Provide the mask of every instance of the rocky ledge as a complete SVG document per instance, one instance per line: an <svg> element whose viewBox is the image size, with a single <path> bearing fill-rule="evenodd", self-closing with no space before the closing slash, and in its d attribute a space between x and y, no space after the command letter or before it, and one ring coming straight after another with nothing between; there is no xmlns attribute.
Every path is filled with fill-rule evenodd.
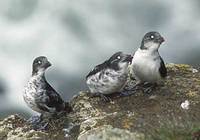
<svg viewBox="0 0 200 140"><path fill-rule="evenodd" d="M168 73L168 78L150 94L146 94L141 90L139 90L135 93L129 96L122 97L114 96L112 102L104 103L98 97L90 99L87 92L81 92L70 101L73 108L73 112L58 119L52 120L50 121L48 130L44 131L38 131L32 130L30 126L27 124L25 119L19 115L11 115L0 122L0 140L53 140L57 139L62 140L76 140L74 139L83 140L142 140L146 139L151 140L199 140L200 138L200 74L199 70L188 65L178 64L167 64ZM130 87L135 81L131 79L128 85Z"/></svg>

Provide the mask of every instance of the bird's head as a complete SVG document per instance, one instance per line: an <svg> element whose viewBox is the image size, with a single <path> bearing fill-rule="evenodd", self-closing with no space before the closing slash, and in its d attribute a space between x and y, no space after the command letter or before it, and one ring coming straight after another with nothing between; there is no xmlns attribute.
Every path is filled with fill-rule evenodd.
<svg viewBox="0 0 200 140"><path fill-rule="evenodd" d="M160 33L153 31L154 32L149 32L144 35L141 45L140 49L145 50L150 50L154 51L158 50L161 44L165 41L164 39L160 34Z"/></svg>
<svg viewBox="0 0 200 140"><path fill-rule="evenodd" d="M40 56L34 59L32 67L33 67L33 74L40 73L44 73L47 68L51 66L51 64L45 56Z"/></svg>
<svg viewBox="0 0 200 140"><path fill-rule="evenodd" d="M126 69L131 62L132 62L132 58L133 58L131 55L125 54L121 52L116 52L118 53L113 54L108 61L111 68L116 70L125 69Z"/></svg>

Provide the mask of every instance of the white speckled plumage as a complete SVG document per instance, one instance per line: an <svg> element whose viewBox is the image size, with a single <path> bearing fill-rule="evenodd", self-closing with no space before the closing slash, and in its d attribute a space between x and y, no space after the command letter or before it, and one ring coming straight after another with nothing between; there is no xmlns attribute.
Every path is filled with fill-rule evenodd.
<svg viewBox="0 0 200 140"><path fill-rule="evenodd" d="M86 82L88 86L91 93L94 94L110 94L118 92L122 92L121 91L126 84L128 75L128 66L132 59L132 56L130 55L124 54L121 52L117 52L108 60L101 64L96 66L88 75L86 78Z"/></svg>
<svg viewBox="0 0 200 140"><path fill-rule="evenodd" d="M33 110L42 114L56 114L60 112L63 112L66 106L65 107L65 103L60 96L50 85L46 80L45 75L45 70L52 65L51 64L46 57L42 56L37 58L36 58L33 63L33 72L31 77L24 89L24 93L23 96L25 101L29 107Z"/></svg>
<svg viewBox="0 0 200 140"><path fill-rule="evenodd" d="M36 75L32 76L28 82L28 83L25 87L23 96L25 101L30 108L35 111L43 114L44 113L48 113L46 112L45 111L40 109L37 104L36 101L41 100L41 102L45 102L47 99L49 97L44 94L47 91L43 88L45 83L45 82L41 74ZM50 112L55 112L55 108L49 108Z"/></svg>
<svg viewBox="0 0 200 140"><path fill-rule="evenodd" d="M105 71L101 71L92 76L88 77L86 82L92 94L93 93L97 93L110 94L116 92L120 92L123 88L126 83L128 74L128 70L114 71L116 70L108 69L103 70ZM104 74L101 74L102 73Z"/></svg>

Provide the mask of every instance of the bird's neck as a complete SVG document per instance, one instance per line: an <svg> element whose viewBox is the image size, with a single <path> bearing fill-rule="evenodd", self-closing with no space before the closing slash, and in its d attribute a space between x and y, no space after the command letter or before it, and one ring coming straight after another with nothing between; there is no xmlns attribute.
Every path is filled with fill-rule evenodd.
<svg viewBox="0 0 200 140"><path fill-rule="evenodd" d="M128 68L128 65L130 64L123 62L125 63L120 63L118 64L119 70L119 71L126 72L127 72Z"/></svg>
<svg viewBox="0 0 200 140"><path fill-rule="evenodd" d="M138 54L142 55L144 57L149 57L147 58L151 57L153 59L158 57L159 55L159 54L158 50L151 50L153 49L148 50L144 50L139 48L138 50Z"/></svg>
<svg viewBox="0 0 200 140"><path fill-rule="evenodd" d="M45 78L45 71L43 70L37 70L39 71L34 71L32 72L32 76L35 76Z"/></svg>
<svg viewBox="0 0 200 140"><path fill-rule="evenodd" d="M159 54L158 50L156 49L150 49L149 48L148 53L153 56L158 56Z"/></svg>
<svg viewBox="0 0 200 140"><path fill-rule="evenodd" d="M141 45L140 49L144 51L145 53L145 51L152 54L156 54L157 53L159 48L161 44L153 42L148 42L146 43L142 42Z"/></svg>

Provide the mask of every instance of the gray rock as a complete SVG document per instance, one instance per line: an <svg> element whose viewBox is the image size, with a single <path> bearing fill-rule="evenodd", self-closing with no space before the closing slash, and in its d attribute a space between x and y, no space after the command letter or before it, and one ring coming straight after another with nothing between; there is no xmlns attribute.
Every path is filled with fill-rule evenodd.
<svg viewBox="0 0 200 140"><path fill-rule="evenodd" d="M144 134L140 133L135 133L137 132L131 133L130 131L122 129L116 128L112 128L114 127L107 125L109 126L104 125L106 126L102 126L98 128L96 128L92 130L91 130L84 134L79 136L78 139L79 140L143 140L144 138Z"/></svg>
<svg viewBox="0 0 200 140"><path fill-rule="evenodd" d="M62 140L108 140L115 140L120 139L124 140L163 139L196 139L200 138L200 108L199 110L200 102L200 71L188 65L176 64L168 64L167 67L169 73L167 79L162 83L150 94L144 94L142 90L138 90L135 94L125 97L119 97L119 95L113 95L113 101L109 103L102 102L99 97L91 98L89 97L87 92L81 92L70 101L73 109L73 112L51 121L48 130L44 132L32 130L23 118L18 115L13 115L0 121L0 139L17 140L53 140L57 139ZM189 105L186 110L181 105L187 100ZM128 86L130 87L136 82L130 79Z"/></svg>

